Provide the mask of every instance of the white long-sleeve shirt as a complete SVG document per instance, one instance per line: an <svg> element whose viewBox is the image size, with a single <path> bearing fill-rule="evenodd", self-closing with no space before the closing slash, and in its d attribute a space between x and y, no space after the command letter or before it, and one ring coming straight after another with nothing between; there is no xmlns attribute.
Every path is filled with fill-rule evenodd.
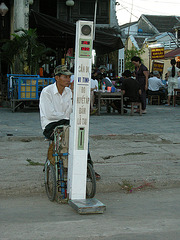
<svg viewBox="0 0 180 240"><path fill-rule="evenodd" d="M91 80L91 89L97 87L97 90L93 90L96 91L98 90L98 81L95 79L96 80L92 79Z"/></svg>
<svg viewBox="0 0 180 240"><path fill-rule="evenodd" d="M39 102L40 114L41 126L43 130L45 129L46 125L50 124L49 123L58 121L62 119L69 119L72 111L72 93L70 88L66 87L65 87L63 92L62 95L59 93L55 81L55 83L48 86L43 89L40 96L40 104Z"/></svg>
<svg viewBox="0 0 180 240"><path fill-rule="evenodd" d="M154 77L149 78L148 81L148 89L152 91L159 91L160 88L164 88L164 85L160 79L154 76Z"/></svg>

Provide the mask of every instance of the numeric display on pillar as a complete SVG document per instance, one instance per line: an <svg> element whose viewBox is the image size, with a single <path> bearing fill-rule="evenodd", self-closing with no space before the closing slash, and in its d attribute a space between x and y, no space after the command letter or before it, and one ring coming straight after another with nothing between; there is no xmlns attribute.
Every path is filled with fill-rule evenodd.
<svg viewBox="0 0 180 240"><path fill-rule="evenodd" d="M92 56L92 40L90 40L80 39L79 44L79 57L82 58L91 58Z"/></svg>
<svg viewBox="0 0 180 240"><path fill-rule="evenodd" d="M90 48L88 47L81 47L81 50L84 51L90 51Z"/></svg>

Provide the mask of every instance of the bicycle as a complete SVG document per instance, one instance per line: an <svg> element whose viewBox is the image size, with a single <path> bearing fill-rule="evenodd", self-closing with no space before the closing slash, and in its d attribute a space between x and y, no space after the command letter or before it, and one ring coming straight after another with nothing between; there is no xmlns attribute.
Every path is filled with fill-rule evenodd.
<svg viewBox="0 0 180 240"><path fill-rule="evenodd" d="M59 197L62 199L66 199L68 198L67 193L67 179L68 161L69 131L69 126L59 125L61 126L57 126L54 130L54 139L53 156L55 159L54 163L48 159L48 155L47 157L44 170L45 170L45 189L48 197L50 201L53 201ZM86 197L88 198L92 198L95 196L96 190L96 181L95 172L91 164L87 162L87 171L86 192Z"/></svg>

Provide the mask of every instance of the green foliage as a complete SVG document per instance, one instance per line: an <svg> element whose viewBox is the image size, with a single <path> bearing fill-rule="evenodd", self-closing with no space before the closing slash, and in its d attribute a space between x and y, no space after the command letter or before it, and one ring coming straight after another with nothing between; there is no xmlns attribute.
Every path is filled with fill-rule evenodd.
<svg viewBox="0 0 180 240"><path fill-rule="evenodd" d="M129 182L131 181L126 180L122 180L122 184L120 184L122 190L124 190L128 192L129 193L131 193L133 188L133 185Z"/></svg>
<svg viewBox="0 0 180 240"><path fill-rule="evenodd" d="M4 61L8 62L11 67L13 72L15 73L24 72L30 74L37 74L39 69L43 64L47 62L46 58L46 54L52 52L56 52L50 48L46 48L45 44L39 43L37 34L36 29L32 29L26 30L20 29L21 33L20 35L16 34L12 34L14 38L13 39L6 42L2 47L2 57Z"/></svg>
<svg viewBox="0 0 180 240"><path fill-rule="evenodd" d="M137 56L141 57L141 54L145 52L144 49L138 50L133 46L130 50L127 50L126 48L125 53L125 69L129 69L128 70L132 71L134 70L134 66L131 61L131 59L133 56ZM142 62L143 62L143 61L141 58Z"/></svg>
<svg viewBox="0 0 180 240"><path fill-rule="evenodd" d="M44 166L44 164L43 163L35 162L30 159L26 159L27 162L32 166Z"/></svg>

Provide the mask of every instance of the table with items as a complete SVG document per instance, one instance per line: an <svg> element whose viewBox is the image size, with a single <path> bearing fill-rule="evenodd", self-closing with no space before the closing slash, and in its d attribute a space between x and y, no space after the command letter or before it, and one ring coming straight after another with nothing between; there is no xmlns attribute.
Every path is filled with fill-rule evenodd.
<svg viewBox="0 0 180 240"><path fill-rule="evenodd" d="M94 93L95 97L97 100L97 114L100 115L101 107L101 103L104 99L106 102L107 109L108 111L109 104L111 101L116 100L120 100L121 102L121 114L122 116L124 112L123 109L123 95L122 91L116 92L110 92L106 91L104 92L100 90L99 91L95 91Z"/></svg>

